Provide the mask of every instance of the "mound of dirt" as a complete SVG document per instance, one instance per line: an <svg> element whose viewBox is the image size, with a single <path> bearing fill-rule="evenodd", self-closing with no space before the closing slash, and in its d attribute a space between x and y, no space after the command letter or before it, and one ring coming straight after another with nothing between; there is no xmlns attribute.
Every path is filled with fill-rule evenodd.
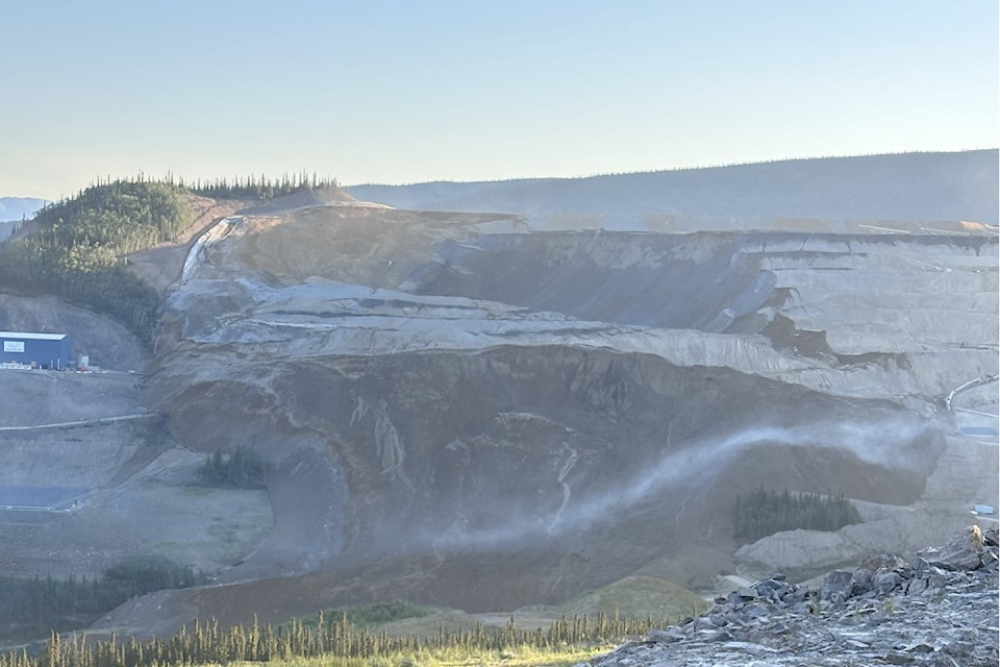
<svg viewBox="0 0 1000 667"><path fill-rule="evenodd" d="M707 609L708 605L702 598L678 585L666 580L645 576L632 576L611 584L591 593L587 593L573 600L562 607L567 614L596 617L599 612L611 617L615 616L640 618L647 616L679 619L688 616L693 616Z"/></svg>

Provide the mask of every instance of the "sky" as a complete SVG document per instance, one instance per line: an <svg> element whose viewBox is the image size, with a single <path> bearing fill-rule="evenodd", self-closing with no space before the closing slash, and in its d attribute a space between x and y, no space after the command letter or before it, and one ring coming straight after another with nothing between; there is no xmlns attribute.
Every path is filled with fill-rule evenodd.
<svg viewBox="0 0 1000 667"><path fill-rule="evenodd" d="M272 1L240 0L0 0L0 195L57 198L72 195L98 177L171 173L188 179L310 172L351 184L580 176L752 162L787 158L998 147L1000 112L998 3L993 0L700 0L440 0Z"/></svg>

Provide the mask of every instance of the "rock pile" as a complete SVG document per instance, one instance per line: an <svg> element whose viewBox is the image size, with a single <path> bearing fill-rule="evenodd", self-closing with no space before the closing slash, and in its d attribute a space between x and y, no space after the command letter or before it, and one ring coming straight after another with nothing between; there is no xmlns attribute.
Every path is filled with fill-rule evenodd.
<svg viewBox="0 0 1000 667"><path fill-rule="evenodd" d="M817 589L791 584L779 573L717 600L711 609L697 618L689 618L677 626L651 632L645 641L630 642L588 663L593 667L676 667L813 666L924 665L962 667L998 664L998 537L996 527L983 532L973 525L939 548L926 549L907 561L891 553L866 556L856 569L830 571Z"/></svg>

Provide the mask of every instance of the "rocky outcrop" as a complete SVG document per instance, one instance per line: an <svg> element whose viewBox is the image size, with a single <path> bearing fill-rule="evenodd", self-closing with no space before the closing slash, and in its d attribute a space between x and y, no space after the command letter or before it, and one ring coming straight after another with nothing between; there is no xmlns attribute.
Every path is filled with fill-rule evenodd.
<svg viewBox="0 0 1000 667"><path fill-rule="evenodd" d="M998 660L998 555L996 526L983 533L977 525L955 535L947 544L906 560L894 554L874 554L863 559L855 569L829 571L818 587L791 584L779 573L718 599L707 613L667 629L654 631L644 641L632 642L588 663L591 667L734 667L752 664L775 666L908 665L996 665Z"/></svg>

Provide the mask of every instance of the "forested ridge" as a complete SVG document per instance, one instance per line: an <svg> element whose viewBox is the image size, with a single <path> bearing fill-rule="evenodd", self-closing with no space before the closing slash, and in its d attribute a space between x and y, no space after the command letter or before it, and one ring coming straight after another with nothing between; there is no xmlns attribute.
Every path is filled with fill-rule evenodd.
<svg viewBox="0 0 1000 667"><path fill-rule="evenodd" d="M164 180L150 180L143 176L96 183L72 197L47 206L37 213L31 223L33 234L0 243L0 289L33 295L52 294L111 316L123 323L145 344L150 344L160 305L157 292L148 284L128 270L126 255L176 238L190 226L194 218L189 201L190 195L246 200L264 200L305 190L335 186L337 181L303 174L272 180L262 176L196 182L189 186L171 176Z"/></svg>
<svg viewBox="0 0 1000 667"><path fill-rule="evenodd" d="M0 246L0 288L31 294L53 294L109 315L121 321L146 344L150 342L159 304L158 295L152 287L127 270L125 254L174 238L190 224L193 216L183 197L183 189L174 184L137 179L116 181L89 187L74 198L61 201L39 211L33 220L34 233L22 238L10 239Z"/></svg>

